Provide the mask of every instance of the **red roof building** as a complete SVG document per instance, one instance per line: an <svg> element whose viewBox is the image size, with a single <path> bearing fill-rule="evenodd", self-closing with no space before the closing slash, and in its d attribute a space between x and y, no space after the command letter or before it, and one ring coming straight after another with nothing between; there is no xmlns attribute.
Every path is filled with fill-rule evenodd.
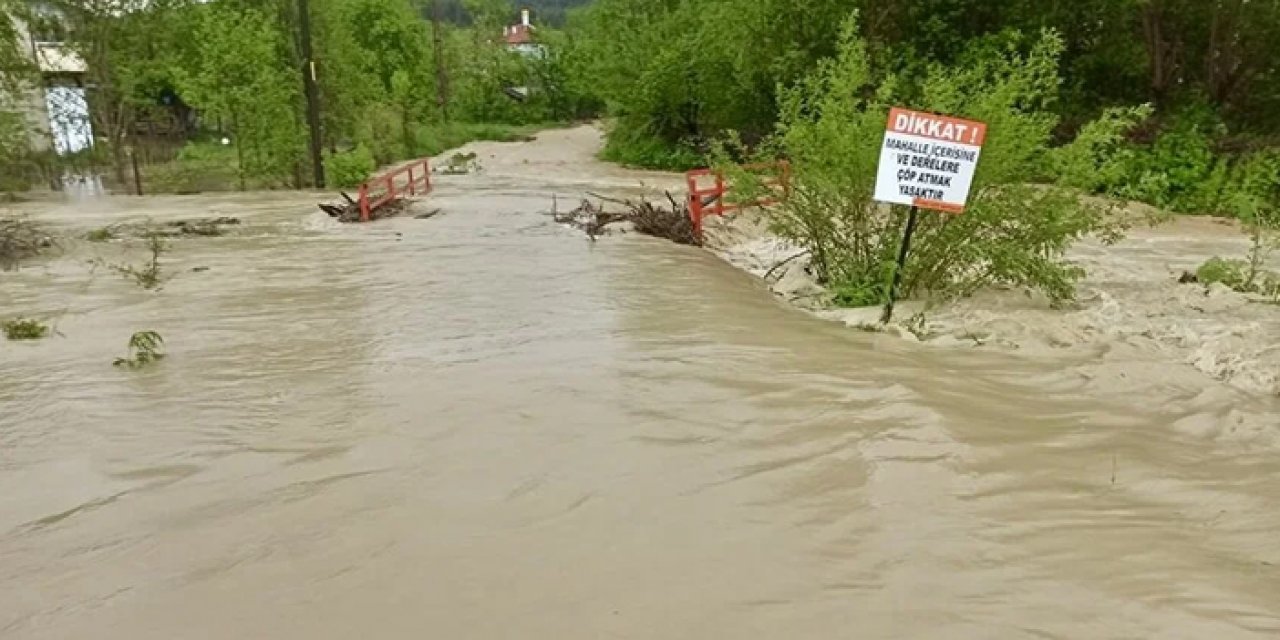
<svg viewBox="0 0 1280 640"><path fill-rule="evenodd" d="M504 28L504 35L507 44L512 47L517 47L523 45L530 45L534 43L533 33L534 29L530 21L530 13L529 9L523 9L521 13L521 23Z"/></svg>

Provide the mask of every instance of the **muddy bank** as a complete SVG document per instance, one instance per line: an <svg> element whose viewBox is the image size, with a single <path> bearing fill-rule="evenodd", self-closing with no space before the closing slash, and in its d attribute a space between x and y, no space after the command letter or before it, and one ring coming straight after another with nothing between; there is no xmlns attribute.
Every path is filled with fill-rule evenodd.
<svg viewBox="0 0 1280 640"><path fill-rule="evenodd" d="M1204 375L1254 393L1280 395L1280 309L1218 285L1181 284L1178 278L1213 256L1235 257L1245 255L1249 240L1230 222L1208 218L1181 218L1158 227L1134 229L1120 244L1107 247L1095 241L1080 242L1069 255L1089 273L1079 286L1077 304L1053 310L1044 299L1014 290L988 290L968 299L926 308L922 302L904 301L888 333L937 347L991 348L1037 356L1076 354L1096 357L1099 362L1164 363L1175 365L1161 372L1161 377ZM836 309L827 304L826 292L808 272L808 261L802 257L778 266L802 251L768 232L758 212L708 223L708 246L726 261L759 277L769 276L768 285L775 294L823 318L866 329L878 322L880 309Z"/></svg>

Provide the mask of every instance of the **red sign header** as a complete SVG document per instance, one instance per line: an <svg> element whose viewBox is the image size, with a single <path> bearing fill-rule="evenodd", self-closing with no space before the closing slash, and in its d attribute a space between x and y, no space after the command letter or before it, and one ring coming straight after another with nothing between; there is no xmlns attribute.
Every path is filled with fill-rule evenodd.
<svg viewBox="0 0 1280 640"><path fill-rule="evenodd" d="M898 108L893 108L890 112L888 125L889 131L902 134L929 138L942 141L981 147L985 141L987 125L984 123Z"/></svg>

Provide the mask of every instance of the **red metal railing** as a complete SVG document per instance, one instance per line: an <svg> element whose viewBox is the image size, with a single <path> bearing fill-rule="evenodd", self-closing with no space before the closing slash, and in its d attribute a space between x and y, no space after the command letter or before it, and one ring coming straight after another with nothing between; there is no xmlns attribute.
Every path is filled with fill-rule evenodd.
<svg viewBox="0 0 1280 640"><path fill-rule="evenodd" d="M411 162L383 175L371 179L360 186L358 201L361 222L369 222L373 211L395 199L399 194L416 195L420 193L424 195L431 191L429 158ZM406 180L400 179L407 176ZM415 172L421 175L415 176Z"/></svg>
<svg viewBox="0 0 1280 640"><path fill-rule="evenodd" d="M767 174L762 177L762 183L771 195L764 196L746 201L726 202L727 197L732 187L727 183L723 173L712 169L698 169L687 172L686 177L689 193L689 205L690 215L696 234L702 235L703 220L708 215L720 215L750 207L775 205L789 194L791 167L787 160L770 163L745 165L740 168L750 172ZM702 186L703 178L714 178L713 185L706 187Z"/></svg>

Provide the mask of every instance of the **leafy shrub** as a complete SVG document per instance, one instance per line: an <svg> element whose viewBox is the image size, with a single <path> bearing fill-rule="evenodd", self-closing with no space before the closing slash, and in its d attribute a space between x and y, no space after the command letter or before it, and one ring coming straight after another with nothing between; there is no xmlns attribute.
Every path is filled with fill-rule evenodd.
<svg viewBox="0 0 1280 640"><path fill-rule="evenodd" d="M20 318L4 322L1 326L7 339L13 341L37 340L45 338L50 333L50 327L36 320Z"/></svg>
<svg viewBox="0 0 1280 640"><path fill-rule="evenodd" d="M142 171L146 190L153 193L178 193L182 194L233 189L238 183L240 175L236 150L231 145L223 145L219 142L190 142L184 145L173 162L145 167ZM256 182L245 186L258 186Z"/></svg>
<svg viewBox="0 0 1280 640"><path fill-rule="evenodd" d="M435 156L449 150L455 149L474 141L484 141L507 142L530 140L537 126L523 126L489 123L454 123L418 127L416 134L416 156Z"/></svg>
<svg viewBox="0 0 1280 640"><path fill-rule="evenodd" d="M1248 263L1242 260L1230 260L1215 256L1207 261L1197 269L1196 275L1198 282L1207 285L1218 283L1222 284L1234 290L1243 291L1247 285L1248 279L1247 275Z"/></svg>
<svg viewBox="0 0 1280 640"><path fill-rule="evenodd" d="M133 334L128 345L128 356L114 359L113 366L134 369L142 368L146 365L161 360L167 356L163 351L164 339L160 334L154 331L144 331Z"/></svg>
<svg viewBox="0 0 1280 640"><path fill-rule="evenodd" d="M377 167L373 156L367 147L360 145L351 150L328 155L324 161L327 182L332 186L343 188L348 188L356 186L364 182L370 177Z"/></svg>
<svg viewBox="0 0 1280 640"><path fill-rule="evenodd" d="M852 19L846 23L836 58L825 61L794 89L783 92L779 130L763 153L785 155L794 163L791 197L771 214L775 230L808 250L817 275L835 294L836 304L869 305L884 299L906 217L906 208L882 205L871 200L889 106L898 104L985 121L990 128L966 211L961 216L922 211L910 259L903 274L901 295L965 296L987 285L1002 284L1038 289L1056 302L1070 299L1083 270L1065 261L1064 252L1075 239L1098 232L1113 240L1121 229L1108 215L1109 206L1084 202L1072 189L1026 185L1027 174L1056 163L1067 166L1110 162L1104 141L1115 140L1142 115L1136 110L1112 112L1089 127L1090 136L1055 152L1048 147L1056 119L1047 109L1058 91L1057 60L1063 45L1058 37L1046 32L1025 55L1000 47L973 51L961 66L930 66L918 88L908 87L892 74L876 70Z"/></svg>
<svg viewBox="0 0 1280 640"><path fill-rule="evenodd" d="M700 153L689 144L672 144L640 127L620 123L609 131L605 146L600 155L602 159L628 166L662 170L681 171L696 167L703 163L704 155Z"/></svg>
<svg viewBox="0 0 1280 640"><path fill-rule="evenodd" d="M30 153L27 125L21 113L5 108L6 105L0 104L0 194L26 190L32 182L32 173L29 161Z"/></svg>
<svg viewBox="0 0 1280 640"><path fill-rule="evenodd" d="M1094 138L1097 147L1107 152L1109 162L1097 164L1091 174L1059 175L1060 182L1096 192L1144 202L1173 212L1211 214L1224 212L1224 192L1227 186L1230 161L1215 150L1214 144L1227 131L1212 109L1192 103L1160 122L1161 131L1150 144L1139 144L1112 137L1100 139L1086 126L1080 133L1080 139ZM1144 108L1128 115L1144 121L1151 115L1150 109ZM1108 110L1097 124L1125 110Z"/></svg>
<svg viewBox="0 0 1280 640"><path fill-rule="evenodd" d="M1266 265L1280 243L1280 152L1259 152L1244 157L1233 163L1224 182L1222 200L1224 209L1239 219L1250 236L1250 247L1244 259L1213 258L1200 267L1197 273L1198 280L1203 284L1221 283L1239 292L1258 294L1272 298L1280 298L1280 274L1268 271Z"/></svg>
<svg viewBox="0 0 1280 640"><path fill-rule="evenodd" d="M1079 188L1092 193L1115 192L1123 185L1127 185L1131 179L1138 150L1128 142L1124 134L1131 123L1148 119L1153 112L1152 106L1145 105L1138 107L1106 109L1099 118L1083 126L1072 143L1055 151L1051 157L1049 168L1052 179L1059 184Z"/></svg>
<svg viewBox="0 0 1280 640"><path fill-rule="evenodd" d="M115 232L111 226L94 229L86 233L85 239L90 242L107 242L116 238Z"/></svg>
<svg viewBox="0 0 1280 640"><path fill-rule="evenodd" d="M405 147L405 122L403 112L395 106L386 104L374 104L362 111L356 126L356 138L357 146L364 146L371 154L377 165L385 165L407 157L408 151Z"/></svg>

